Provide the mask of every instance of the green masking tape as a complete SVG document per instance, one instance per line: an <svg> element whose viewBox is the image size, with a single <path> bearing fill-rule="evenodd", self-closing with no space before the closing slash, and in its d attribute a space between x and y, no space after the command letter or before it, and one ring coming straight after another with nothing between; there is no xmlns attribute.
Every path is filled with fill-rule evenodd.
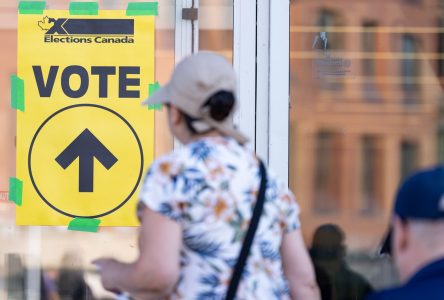
<svg viewBox="0 0 444 300"><path fill-rule="evenodd" d="M13 201L17 206L21 206L22 204L23 184L23 182L17 178L11 177L9 180L9 199L12 203Z"/></svg>
<svg viewBox="0 0 444 300"><path fill-rule="evenodd" d="M75 218L70 222L68 226L68 230L74 231L93 232L97 232L101 221L97 219L85 218Z"/></svg>
<svg viewBox="0 0 444 300"><path fill-rule="evenodd" d="M43 12L46 6L46 2L44 1L20 1L18 11L19 9L19 14L43 14Z"/></svg>
<svg viewBox="0 0 444 300"><path fill-rule="evenodd" d="M149 96L150 96L156 92L160 87L160 86L158 82L153 83L155 84L149 84ZM148 107L149 110L162 110L162 104L149 104Z"/></svg>
<svg viewBox="0 0 444 300"><path fill-rule="evenodd" d="M161 111L163 107L162 104L149 104L148 107L149 110L154 110Z"/></svg>
<svg viewBox="0 0 444 300"><path fill-rule="evenodd" d="M69 7L70 16L71 15L98 15L99 9L99 7L98 2L70 2Z"/></svg>
<svg viewBox="0 0 444 300"><path fill-rule="evenodd" d="M126 14L128 16L157 16L158 14L158 2L129 2L127 7Z"/></svg>
<svg viewBox="0 0 444 300"><path fill-rule="evenodd" d="M11 107L14 109L24 112L25 108L24 104L25 100L24 93L24 80L20 78L16 75L11 75L10 79L11 81Z"/></svg>

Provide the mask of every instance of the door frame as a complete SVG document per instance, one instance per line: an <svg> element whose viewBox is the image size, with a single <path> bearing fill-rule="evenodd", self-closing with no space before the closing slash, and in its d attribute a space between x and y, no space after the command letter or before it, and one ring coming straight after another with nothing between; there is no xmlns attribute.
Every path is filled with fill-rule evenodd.
<svg viewBox="0 0 444 300"><path fill-rule="evenodd" d="M289 39L290 31L290 0L233 0L233 65L238 75L239 86L238 95L240 101L238 110L234 117L234 124L250 138L249 145L288 186L289 166L289 115L290 93L289 79L290 63ZM194 49L198 52L198 41L199 25L198 21L194 21L194 27L189 20L182 20L182 9L192 7L199 8L199 0L176 0L176 31L175 59L176 63L186 56L192 53L193 47L191 41L194 41Z"/></svg>

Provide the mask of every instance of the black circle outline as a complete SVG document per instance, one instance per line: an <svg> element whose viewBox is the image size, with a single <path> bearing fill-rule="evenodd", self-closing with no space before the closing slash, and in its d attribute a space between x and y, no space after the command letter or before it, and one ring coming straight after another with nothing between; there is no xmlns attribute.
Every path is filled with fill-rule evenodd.
<svg viewBox="0 0 444 300"><path fill-rule="evenodd" d="M31 181L36 191L42 200L51 208L59 213L69 217L75 218L79 217L84 218L98 218L103 217L114 212L126 204L133 195L137 189L141 180L144 166L144 158L142 146L139 138L136 132L129 122L122 116L118 113L106 107L94 104L77 104L75 105L67 106L55 112L46 119L39 127L33 137L30 146L28 156L28 169ZM81 216L68 213L56 207L47 200L40 191L35 183L34 178L32 172L31 160L33 147L36 139L38 135L45 125L53 118L57 115L69 109L77 108L78 107L92 107L102 109L111 113L115 115L123 121L129 128L133 134L138 144L141 160L141 165L137 182L133 189L128 196L124 201L114 208L104 213L96 215L88 216Z"/></svg>

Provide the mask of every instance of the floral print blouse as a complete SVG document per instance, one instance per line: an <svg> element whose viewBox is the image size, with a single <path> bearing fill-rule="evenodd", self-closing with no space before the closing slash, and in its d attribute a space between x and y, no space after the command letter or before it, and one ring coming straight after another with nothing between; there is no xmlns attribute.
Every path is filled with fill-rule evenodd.
<svg viewBox="0 0 444 300"><path fill-rule="evenodd" d="M141 200L151 209L177 222L182 227L181 271L180 278L170 299L205 300L223 300L248 227L260 184L260 174L258 161L254 153L231 138L225 137L210 137L197 140L153 162L146 176L141 193ZM289 299L288 289L283 273L279 248L284 233L299 229L299 207L292 194L283 183L267 171L268 181L264 209L237 294L237 299Z"/></svg>

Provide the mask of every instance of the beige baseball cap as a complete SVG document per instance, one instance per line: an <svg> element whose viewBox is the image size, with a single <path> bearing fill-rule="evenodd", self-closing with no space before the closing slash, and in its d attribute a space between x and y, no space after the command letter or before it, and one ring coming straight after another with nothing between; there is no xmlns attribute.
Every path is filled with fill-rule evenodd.
<svg viewBox="0 0 444 300"><path fill-rule="evenodd" d="M210 117L209 107L202 107L210 97L216 93L221 91L232 92L237 100L237 78L232 66L224 57L210 52L198 52L182 60L176 67L168 83L157 91L141 104L172 104L190 116L198 120L195 127L200 131L207 129L213 128L228 136L232 137L242 144L247 142L249 139L235 128L232 121L232 115L236 108L236 104L229 116L224 120L219 122Z"/></svg>

